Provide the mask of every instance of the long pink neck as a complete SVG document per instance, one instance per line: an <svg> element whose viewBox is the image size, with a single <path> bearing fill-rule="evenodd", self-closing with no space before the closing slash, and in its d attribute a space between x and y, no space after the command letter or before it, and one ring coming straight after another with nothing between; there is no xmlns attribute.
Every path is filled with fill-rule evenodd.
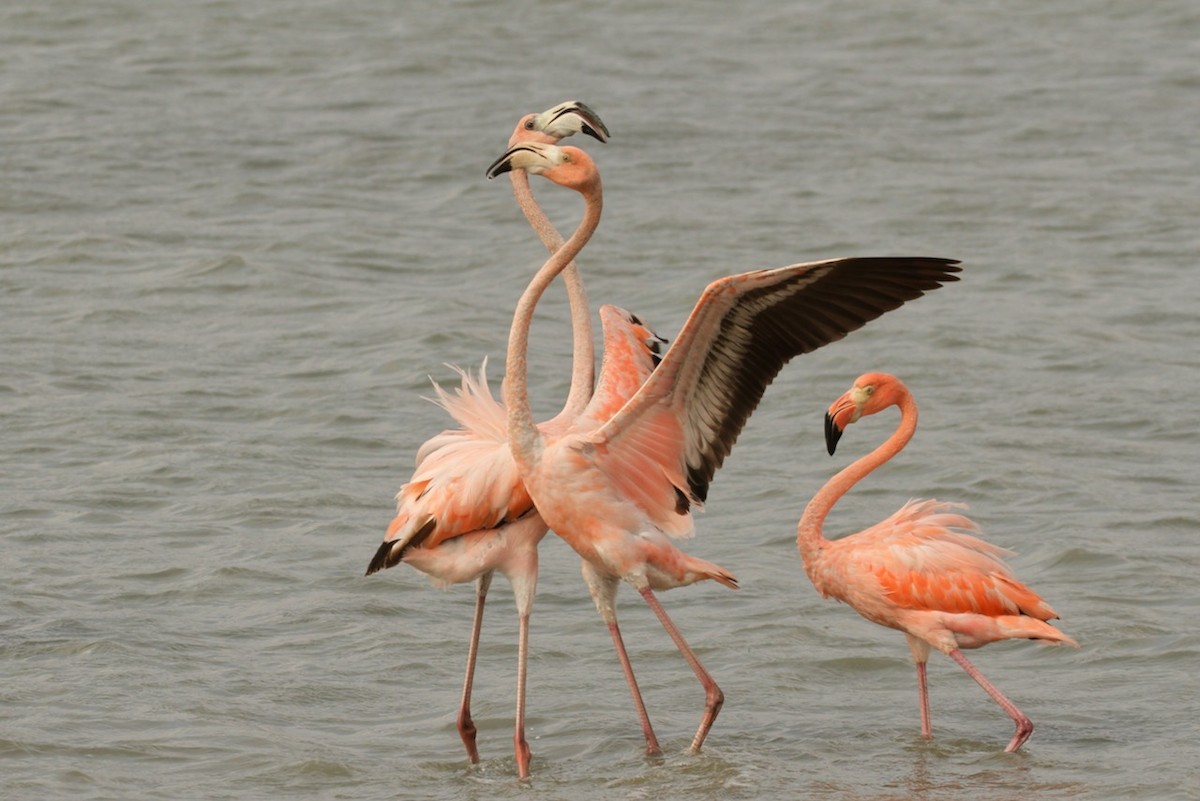
<svg viewBox="0 0 1200 801"><path fill-rule="evenodd" d="M888 439L870 453L860 458L833 476L809 502L799 522L797 541L802 558L807 562L810 556L821 548L826 541L823 532L824 521L835 504L857 483L892 458L904 448L912 438L917 426L917 408L912 395L905 389L897 401L900 412L900 421L898 427Z"/></svg>
<svg viewBox="0 0 1200 801"><path fill-rule="evenodd" d="M572 323L573 345L573 363L570 390L560 416L573 419L581 413L589 401L594 389L595 372L595 353L590 309L581 276L575 264L571 261L563 271L563 278L566 285ZM526 170L517 169L510 172L514 194L523 213L551 255L563 245L563 239L534 198Z"/></svg>
<svg viewBox="0 0 1200 801"><path fill-rule="evenodd" d="M527 360L529 336L534 310L539 299L553 280L579 252L594 232L599 222L602 208L602 191L598 176L589 187L581 190L585 201L584 217L573 234L543 265L535 275L518 301L508 343L506 375L503 385L503 399L506 406L509 444L522 473L531 472L540 454L542 441L533 418L528 391L528 369Z"/></svg>

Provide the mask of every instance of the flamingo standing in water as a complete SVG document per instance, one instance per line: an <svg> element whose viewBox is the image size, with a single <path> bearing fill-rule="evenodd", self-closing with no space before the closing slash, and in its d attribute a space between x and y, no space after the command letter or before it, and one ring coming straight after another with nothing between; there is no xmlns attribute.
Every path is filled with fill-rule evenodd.
<svg viewBox="0 0 1200 801"><path fill-rule="evenodd" d="M705 709L690 749L699 751L723 703L723 694L666 613L653 592L709 579L736 589L736 578L719 565L684 554L671 540L693 535L691 507L704 501L708 485L770 381L791 357L828 344L880 315L956 277L956 261L930 258L839 259L729 276L709 285L665 358L634 396L598 426L574 426L562 435L534 425L527 386L529 329L536 303L557 274L577 255L599 223L602 204L601 181L593 160L579 148L527 143L513 146L488 169L488 178L519 168L580 192L585 200L584 218L569 240L542 266L519 300L510 334L504 390L509 444L526 487L546 523L583 557L583 573L597 608L609 628L641 722L649 754L659 749L617 627L615 596L620 579L632 584L647 602L705 689Z"/></svg>
<svg viewBox="0 0 1200 801"><path fill-rule="evenodd" d="M1005 750L1015 752L1031 735L1034 724L965 657L961 651L1004 639L1025 638L1048 644L1077 645L1073 639L1046 622L1059 616L1042 598L1016 578L1002 559L1011 553L967 533L979 530L971 520L953 510L962 506L930 500L909 502L887 519L859 533L832 541L825 539L821 527L832 506L859 481L895 456L911 440L917 425L917 406L907 387L893 375L871 372L857 378L852 388L831 405L825 417L826 445L831 456L844 429L851 423L896 405L900 411L899 428L881 445L836 474L809 502L798 525L798 544L806 572L820 594L845 602L870 621L904 632L916 666L923 738L932 738L925 667L931 648L937 648L958 663L1012 718L1017 730Z"/></svg>
<svg viewBox="0 0 1200 801"><path fill-rule="evenodd" d="M457 727L472 764L479 761L470 703L484 607L493 574L499 569L512 583L519 620L518 669L514 749L521 779L529 776L530 751L523 731L529 618L537 584L537 546L548 531L523 486L507 445L504 408L494 399L486 379L486 361L476 377L460 370L461 384L454 396L435 385L439 402L460 426L433 437L418 450L416 471L397 495L397 513L367 570L367 575L403 562L427 574L441 585L476 581L476 603ZM610 405L630 395L657 363L660 339L634 315L607 305L600 310L606 349L597 387L596 403ZM562 413L544 425L550 430L565 430L568 423L584 414L603 415L605 406L587 406L593 396L594 354L587 296L573 264L565 275L571 307L574 347L571 389ZM580 131L606 142L608 131L597 115L579 101L569 101L542 113L522 116L510 141L553 142ZM555 251L563 240L533 199L523 170L512 172L514 192L523 211L549 250Z"/></svg>

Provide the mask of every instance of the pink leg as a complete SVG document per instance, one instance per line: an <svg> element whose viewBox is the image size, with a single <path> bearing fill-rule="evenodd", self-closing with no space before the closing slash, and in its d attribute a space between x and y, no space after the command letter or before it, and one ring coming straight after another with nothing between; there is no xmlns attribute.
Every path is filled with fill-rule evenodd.
<svg viewBox="0 0 1200 801"><path fill-rule="evenodd" d="M685 659L691 667L705 690L706 698L705 710L690 749L693 753L699 751L719 713L724 701L723 693L688 645L659 602L649 586L638 589L658 617L661 623Z"/></svg>
<svg viewBox="0 0 1200 801"><path fill-rule="evenodd" d="M517 686L517 706L514 736L514 748L520 780L528 779L530 773L531 753L525 735L525 710L529 620L529 614L523 614L519 619L518 667Z"/></svg>
<svg viewBox="0 0 1200 801"><path fill-rule="evenodd" d="M932 739L931 721L928 696L926 671L927 665L925 662L917 662L916 667L918 681L921 721L922 733L922 737L926 739Z"/></svg>
<svg viewBox="0 0 1200 801"><path fill-rule="evenodd" d="M479 756L476 745L477 730L473 722L470 711L470 704L474 673L486 598L493 573L489 572L482 575L478 580L476 589L477 595L473 624L467 659L466 672L460 707L457 719L457 727L471 763L479 763Z"/></svg>
<svg viewBox="0 0 1200 801"><path fill-rule="evenodd" d="M626 650L617 624L614 620L608 626L639 717L646 743L646 753L650 756L655 756L662 753L655 735Z"/></svg>
<svg viewBox="0 0 1200 801"><path fill-rule="evenodd" d="M1016 732L1004 751L1012 753L1020 748L1031 735L1034 727L1032 721L980 673L978 669L970 662L966 658L959 649L954 649L948 653L1001 707L1013 720L1016 726Z"/></svg>

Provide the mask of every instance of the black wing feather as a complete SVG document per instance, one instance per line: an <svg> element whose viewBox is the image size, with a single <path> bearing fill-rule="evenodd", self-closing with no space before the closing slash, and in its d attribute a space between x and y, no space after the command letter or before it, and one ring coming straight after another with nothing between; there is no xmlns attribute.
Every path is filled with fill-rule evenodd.
<svg viewBox="0 0 1200 801"><path fill-rule="evenodd" d="M780 268L780 282L745 292L726 312L700 372L695 396L715 395L721 399L717 410L704 403L690 405L688 413L697 424L688 430L712 432L691 444L687 466L689 486L693 496L703 501L715 471L721 466L768 385L790 359L834 342L879 316L950 281L957 281L958 261L939 258L880 258L845 259L821 264L803 272Z"/></svg>

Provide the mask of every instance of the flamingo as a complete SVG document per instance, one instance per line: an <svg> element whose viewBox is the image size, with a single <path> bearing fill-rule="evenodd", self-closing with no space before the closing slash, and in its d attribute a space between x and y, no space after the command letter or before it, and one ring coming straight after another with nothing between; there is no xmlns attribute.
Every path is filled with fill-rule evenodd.
<svg viewBox="0 0 1200 801"><path fill-rule="evenodd" d="M537 548L547 530L520 480L507 445L504 410L495 399L486 380L486 360L476 375L460 370L461 385L453 395L436 384L437 401L460 426L429 439L417 452L415 472L397 495L397 513L365 574L369 575L403 562L425 573L441 586L475 581L476 601L462 694L456 724L471 763L480 761L470 704L484 608L493 575L498 570L508 578L515 594L519 625L517 696L514 747L520 778L529 778L531 754L523 731L529 620L536 587ZM656 365L662 340L637 317L612 305L600 308L605 345L594 408L588 405L593 396L594 360L590 315L582 283L572 264L566 274L574 339L572 385L562 412L544 426L557 431L585 413L601 415L605 405L629 396ZM600 118L582 102L569 101L539 114L529 114L520 119L510 141L554 142L579 131L606 142L609 133ZM533 199L524 172L513 171L511 180L520 206L548 249L555 251L563 240Z"/></svg>
<svg viewBox="0 0 1200 801"><path fill-rule="evenodd" d="M1078 646L1074 640L1047 622L1059 616L1041 597L1017 579L1003 560L1011 552L966 533L979 531L975 523L955 510L963 505L927 500L911 500L889 518L857 534L831 541L824 538L822 524L834 504L855 484L896 455L911 439L917 426L917 407L909 390L897 377L882 373L866 373L855 380L853 387L831 405L825 417L826 445L831 456L847 425L896 405L901 410L898 428L883 444L834 475L809 502L798 525L798 544L806 573L820 594L845 602L870 621L904 632L916 666L923 738L932 738L925 667L932 647L942 651L962 667L1011 717L1017 729L1004 751L1015 752L1033 732L1032 722L963 655L962 651L1005 639L1026 638L1046 644Z"/></svg>
<svg viewBox="0 0 1200 801"><path fill-rule="evenodd" d="M581 193L586 204L583 219L568 241L543 264L518 301L510 334L503 394L509 443L523 481L545 522L583 558L583 574L594 602L610 632L643 729L649 754L660 751L619 632L614 598L621 579L632 585L649 605L705 690L705 708L690 748L699 751L724 701L722 692L665 611L654 593L708 579L736 589L736 578L721 566L683 553L672 540L694 533L691 507L702 505L710 482L769 383L789 358L833 342L878 316L956 277L955 260L924 258L838 259L724 277L709 285L661 363L630 399L597 425L573 426L562 434L534 425L528 390L527 344L534 307L555 276L578 254L599 223L602 206L601 180L595 164L583 150L568 146L522 143L509 148L487 171L488 178L519 168Z"/></svg>

